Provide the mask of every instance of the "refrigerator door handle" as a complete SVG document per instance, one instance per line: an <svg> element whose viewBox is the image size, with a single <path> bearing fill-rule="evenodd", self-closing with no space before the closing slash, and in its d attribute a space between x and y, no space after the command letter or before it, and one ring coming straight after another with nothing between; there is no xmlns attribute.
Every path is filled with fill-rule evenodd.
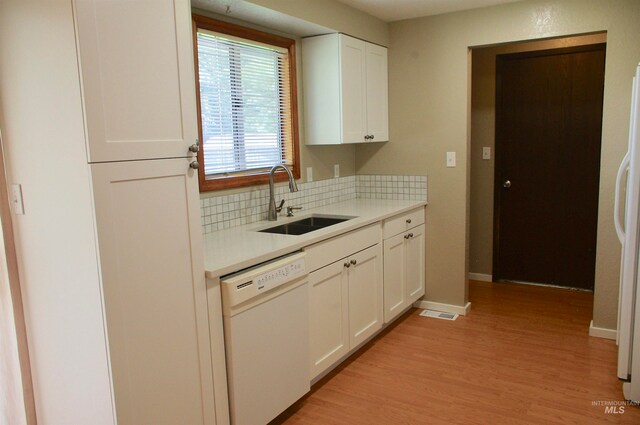
<svg viewBox="0 0 640 425"><path fill-rule="evenodd" d="M624 243L625 234L625 230L622 225L621 221L620 212L620 195L622 179L624 175L628 170L630 158L629 152L627 152L622 161L618 170L616 178L615 189L614 212L614 224L617 235L621 243Z"/></svg>

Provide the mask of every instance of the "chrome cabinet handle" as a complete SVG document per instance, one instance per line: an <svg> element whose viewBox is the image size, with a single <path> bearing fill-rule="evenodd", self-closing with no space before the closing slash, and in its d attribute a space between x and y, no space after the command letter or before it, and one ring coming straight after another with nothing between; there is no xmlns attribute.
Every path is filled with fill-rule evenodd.
<svg viewBox="0 0 640 425"><path fill-rule="evenodd" d="M512 185L513 184L509 181L511 180L505 180L503 184L503 187L509 189Z"/></svg>
<svg viewBox="0 0 640 425"><path fill-rule="evenodd" d="M190 146L189 146L188 150L193 153L197 153L199 150L199 145L196 141L196 143Z"/></svg>
<svg viewBox="0 0 640 425"><path fill-rule="evenodd" d="M189 165L190 168L196 170L199 168L199 165L197 161L192 161Z"/></svg>
<svg viewBox="0 0 640 425"><path fill-rule="evenodd" d="M357 263L358 262L354 259L353 259L350 261L351 265L354 265L354 267Z"/></svg>

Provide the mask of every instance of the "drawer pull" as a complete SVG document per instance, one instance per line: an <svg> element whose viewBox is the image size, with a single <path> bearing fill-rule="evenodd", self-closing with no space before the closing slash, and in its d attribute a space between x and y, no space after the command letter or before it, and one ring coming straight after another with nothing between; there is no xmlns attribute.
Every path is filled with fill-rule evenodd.
<svg viewBox="0 0 640 425"><path fill-rule="evenodd" d="M349 262L345 262L343 265L345 268L349 268L351 265Z"/></svg>
<svg viewBox="0 0 640 425"><path fill-rule="evenodd" d="M350 262L350 264L355 266L357 263L358 262L354 259L353 258Z"/></svg>
<svg viewBox="0 0 640 425"><path fill-rule="evenodd" d="M411 219L407 219L406 222L407 224L411 224L412 220Z"/></svg>

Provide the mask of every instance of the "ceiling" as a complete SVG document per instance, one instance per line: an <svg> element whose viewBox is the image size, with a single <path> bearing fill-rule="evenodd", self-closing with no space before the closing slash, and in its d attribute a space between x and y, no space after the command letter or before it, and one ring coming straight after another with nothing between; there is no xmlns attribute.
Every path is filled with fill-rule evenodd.
<svg viewBox="0 0 640 425"><path fill-rule="evenodd" d="M380 19L388 22L458 11L478 8L514 2L523 0L337 0L340 2L367 13Z"/></svg>

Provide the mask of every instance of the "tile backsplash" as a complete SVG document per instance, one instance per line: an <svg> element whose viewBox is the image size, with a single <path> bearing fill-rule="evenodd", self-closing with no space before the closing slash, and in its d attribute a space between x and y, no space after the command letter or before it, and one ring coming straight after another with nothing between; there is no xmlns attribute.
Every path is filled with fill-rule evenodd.
<svg viewBox="0 0 640 425"><path fill-rule="evenodd" d="M427 200L427 176L404 176L358 175L298 184L298 192L290 193L287 185L280 185L275 188L276 201L285 199L285 206L300 206L305 210L357 198L374 199ZM206 233L260 221L265 219L268 209L269 193L268 186L259 186L239 193L209 197L200 199L201 211L202 232Z"/></svg>

